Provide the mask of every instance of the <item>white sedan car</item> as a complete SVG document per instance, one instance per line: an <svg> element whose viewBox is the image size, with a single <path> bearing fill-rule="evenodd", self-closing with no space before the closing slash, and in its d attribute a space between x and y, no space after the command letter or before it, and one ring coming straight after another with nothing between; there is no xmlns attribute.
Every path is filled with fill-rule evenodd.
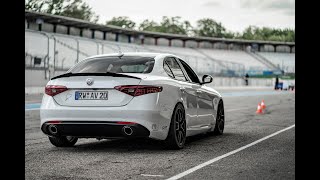
<svg viewBox="0 0 320 180"><path fill-rule="evenodd" d="M109 54L90 57L78 63L64 74L54 77L47 83L42 101L40 112L42 132L48 136L51 143L58 147L64 147L73 146L79 138L94 138L101 139L146 137L164 141L167 147L174 149L180 149L184 146L186 137L202 133L222 134L224 129L224 109L223 100L220 93L204 84L212 82L212 76L204 75L201 82L196 74L185 61L175 55L158 53L120 53L118 54Z"/></svg>

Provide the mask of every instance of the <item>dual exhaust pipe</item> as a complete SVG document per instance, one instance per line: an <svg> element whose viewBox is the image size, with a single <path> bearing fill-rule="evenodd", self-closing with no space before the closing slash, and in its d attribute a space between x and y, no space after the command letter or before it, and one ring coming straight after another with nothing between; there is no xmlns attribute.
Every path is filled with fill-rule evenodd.
<svg viewBox="0 0 320 180"><path fill-rule="evenodd" d="M48 130L51 135L57 135L58 133L58 129L56 125L51 124L48 126ZM133 134L133 129L129 126L124 126L122 129L122 131L125 135L130 136Z"/></svg>
<svg viewBox="0 0 320 180"><path fill-rule="evenodd" d="M124 126L122 129L122 131L125 135L130 136L133 134L133 129L129 126Z"/></svg>
<svg viewBox="0 0 320 180"><path fill-rule="evenodd" d="M57 135L58 133L58 129L56 125L50 124L48 127L48 129L49 133L53 135Z"/></svg>

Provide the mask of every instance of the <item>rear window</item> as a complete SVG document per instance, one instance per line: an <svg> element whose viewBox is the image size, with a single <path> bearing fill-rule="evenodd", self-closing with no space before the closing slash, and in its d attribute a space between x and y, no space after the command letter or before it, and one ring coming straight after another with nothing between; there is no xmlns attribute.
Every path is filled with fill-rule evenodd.
<svg viewBox="0 0 320 180"><path fill-rule="evenodd" d="M152 70L154 66L154 58L150 57L128 56L124 56L120 58L118 57L108 57L98 58L86 60L80 63L70 70L71 73L104 73L108 72L117 73L150 73Z"/></svg>

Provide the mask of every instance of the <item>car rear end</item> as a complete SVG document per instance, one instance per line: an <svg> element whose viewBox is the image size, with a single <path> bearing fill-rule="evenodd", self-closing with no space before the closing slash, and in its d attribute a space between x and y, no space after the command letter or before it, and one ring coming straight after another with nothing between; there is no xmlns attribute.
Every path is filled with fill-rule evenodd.
<svg viewBox="0 0 320 180"><path fill-rule="evenodd" d="M89 138L112 138L135 137L149 137L162 140L166 137L165 133L153 132L155 124L160 127L162 123L168 125L168 119L164 118L160 113L158 101L159 95L162 91L162 87L155 83L145 83L144 79L147 79L148 75L153 69L154 57L127 56L115 57L111 56L84 60L71 69L66 74L56 77L49 81L45 89L40 112L41 122L41 130L49 136L69 136Z"/></svg>

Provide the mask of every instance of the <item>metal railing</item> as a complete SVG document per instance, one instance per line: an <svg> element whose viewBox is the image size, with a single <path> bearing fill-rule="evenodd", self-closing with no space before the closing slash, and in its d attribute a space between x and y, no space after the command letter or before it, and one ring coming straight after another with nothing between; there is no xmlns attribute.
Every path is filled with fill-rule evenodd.
<svg viewBox="0 0 320 180"><path fill-rule="evenodd" d="M46 49L42 46L37 46L37 42L27 44L31 47L26 47L26 54L28 54L28 58L38 56L27 50L36 49L43 55L40 56L43 60L44 78L47 79L55 75L58 70L60 72L65 71L83 59L92 55L105 53L105 51L116 53L120 50L123 52L129 51L134 52L140 51L163 52L168 53L167 51L159 49L155 46L151 48L149 47L135 44L131 44L93 39L82 37L60 34L25 29L25 33L30 33L36 36L43 36L47 42ZM212 74L216 76L228 76L237 77L245 75L245 69L243 64L239 63L230 62L209 58L205 56L188 55L180 52L173 53L182 58L199 74ZM33 68L38 69L40 68L30 64L32 60L25 64L26 69L31 69ZM91 54L89 51L90 47L91 45ZM28 39L32 41L32 38ZM86 44L90 42L90 45ZM58 61L61 62L59 65Z"/></svg>

